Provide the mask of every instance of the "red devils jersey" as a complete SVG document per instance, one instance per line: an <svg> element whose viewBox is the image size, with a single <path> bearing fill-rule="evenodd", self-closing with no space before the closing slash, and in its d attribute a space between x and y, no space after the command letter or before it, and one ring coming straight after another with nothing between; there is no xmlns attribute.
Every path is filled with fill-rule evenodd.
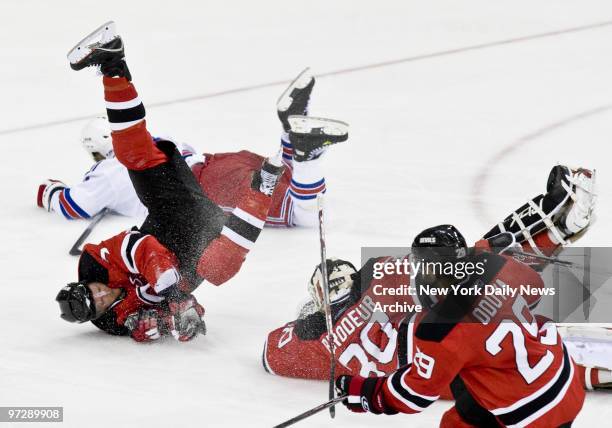
<svg viewBox="0 0 612 428"><path fill-rule="evenodd" d="M444 306L453 304L449 296L430 311L415 316L413 344L408 344L410 365L403 367L390 376L384 384L382 393L386 406L407 413L420 412L436 400L444 388L459 374L467 389L480 405L493 414L505 426L556 427L573 420L582 406L584 394L577 371L552 322L538 323L530 311L527 301L519 294L514 297L500 295L480 295L460 322L449 322L444 313ZM492 284L500 290L506 287L519 288L521 284L539 288L543 286L541 279L531 268L510 258L484 253L479 256L487 262L487 278L482 278L484 284Z"/></svg>
<svg viewBox="0 0 612 428"><path fill-rule="evenodd" d="M98 244L86 244L79 262L79 280L84 280L88 282L101 282L112 288L125 288L124 298L112 308L117 315L117 320L120 325L130 313L145 305L153 305L159 303L164 299L157 295L156 285L161 274L171 270L177 271L177 262L175 256L163 246L151 235L143 234L136 230L122 232L115 236Z"/></svg>
<svg viewBox="0 0 612 428"><path fill-rule="evenodd" d="M407 313L415 303L411 295L397 296L388 292L410 284L410 274L401 275L386 275L380 280L375 279L369 284L363 284L364 293L353 300L350 306L334 319L334 353L338 362L337 374L358 374L362 376L381 376L399 368L398 345L405 338L400 338L400 326ZM330 354L324 320L321 314L317 313L313 317L320 316L320 329L315 328L314 337L305 338L306 334L300 334L302 320L291 322L269 334L264 348L263 363L268 372L284 376L318 379L327 379L329 375ZM393 260L390 258L371 259L360 271L362 278L371 278L373 263ZM381 308L397 304L402 305L397 312L381 312ZM360 289L360 284L355 283L353 289Z"/></svg>
<svg viewBox="0 0 612 428"><path fill-rule="evenodd" d="M253 173L261 168L264 158L254 153L246 151L227 153L205 154L205 162L196 164L191 168L199 182L203 192L216 204L226 212L230 212L238 205L240 197L250 187ZM290 226L291 199L288 192L291 176L291 170L287 168L281 177L274 191L269 211L266 220L266 226Z"/></svg>

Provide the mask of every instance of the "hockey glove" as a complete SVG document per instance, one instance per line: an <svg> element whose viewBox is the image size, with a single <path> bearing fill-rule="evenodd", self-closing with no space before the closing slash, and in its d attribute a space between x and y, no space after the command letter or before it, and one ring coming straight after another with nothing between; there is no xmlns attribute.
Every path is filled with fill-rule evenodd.
<svg viewBox="0 0 612 428"><path fill-rule="evenodd" d="M124 324L130 332L130 336L137 342L151 342L160 339L161 335L160 331L158 327L159 321L159 315L156 309L141 309L140 311L130 314L127 318Z"/></svg>
<svg viewBox="0 0 612 428"><path fill-rule="evenodd" d="M385 405L384 398L382 394L382 387L387 378L385 377L375 377L365 378L357 376L348 376L339 376L336 380L336 388L338 395L346 395L346 399L342 403L350 410L357 413L370 412L376 414L386 414L391 415L399 413Z"/></svg>
<svg viewBox="0 0 612 428"><path fill-rule="evenodd" d="M49 179L43 183L39 185L37 196L37 205L42 208L49 212L51 211L51 201L53 196L57 191L61 191L67 187L64 183L59 180Z"/></svg>
<svg viewBox="0 0 612 428"><path fill-rule="evenodd" d="M206 334L206 327L203 318L205 310L196 300L193 296L189 296L179 301L172 301L168 302L168 308L164 316L164 320L165 326L169 333L177 340L183 342L192 340L199 334Z"/></svg>

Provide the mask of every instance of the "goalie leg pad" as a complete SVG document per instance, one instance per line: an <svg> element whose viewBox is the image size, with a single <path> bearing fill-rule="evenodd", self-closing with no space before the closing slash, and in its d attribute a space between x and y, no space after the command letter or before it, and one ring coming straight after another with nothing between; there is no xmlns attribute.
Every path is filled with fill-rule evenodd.
<svg viewBox="0 0 612 428"><path fill-rule="evenodd" d="M594 202L594 174L585 169L570 170L567 166L557 165L551 170L547 182L547 193L543 195L538 195L512 213L485 235L485 240L504 232L513 233L519 243L528 242L536 253L540 253L533 238L538 233L547 229L553 240L561 244L566 244L566 239L581 231L588 226L593 208Z"/></svg>

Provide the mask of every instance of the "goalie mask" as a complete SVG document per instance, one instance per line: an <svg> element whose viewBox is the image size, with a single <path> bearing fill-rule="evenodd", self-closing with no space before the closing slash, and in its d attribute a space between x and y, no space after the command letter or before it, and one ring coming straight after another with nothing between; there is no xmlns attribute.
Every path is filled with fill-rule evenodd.
<svg viewBox="0 0 612 428"><path fill-rule="evenodd" d="M61 289L55 300L59 303L61 314L61 318L69 322L74 322L83 323L97 318L95 303L92 293L89 287L81 281L68 284Z"/></svg>
<svg viewBox="0 0 612 428"><path fill-rule="evenodd" d="M354 282L352 277L357 271L352 263L335 258L331 258L326 261L327 268L329 292L330 303L337 303L349 297ZM318 264L308 284L308 290L317 309L322 311L323 307L323 279L321 273L321 266Z"/></svg>
<svg viewBox="0 0 612 428"><path fill-rule="evenodd" d="M81 143L83 147L93 158L96 162L113 156L113 147L110 127L107 118L102 116L93 119L84 126L81 133Z"/></svg>

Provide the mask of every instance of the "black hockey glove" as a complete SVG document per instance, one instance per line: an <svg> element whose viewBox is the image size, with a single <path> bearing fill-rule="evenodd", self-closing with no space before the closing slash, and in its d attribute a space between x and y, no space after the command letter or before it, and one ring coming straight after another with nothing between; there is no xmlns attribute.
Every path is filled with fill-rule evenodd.
<svg viewBox="0 0 612 428"><path fill-rule="evenodd" d="M388 377L375 377L365 378L357 376L339 376L336 380L336 388L338 395L346 395L346 399L342 403L350 410L357 413L370 412L376 414L385 414L390 415L397 414L398 412L386 406L382 393L382 386Z"/></svg>

